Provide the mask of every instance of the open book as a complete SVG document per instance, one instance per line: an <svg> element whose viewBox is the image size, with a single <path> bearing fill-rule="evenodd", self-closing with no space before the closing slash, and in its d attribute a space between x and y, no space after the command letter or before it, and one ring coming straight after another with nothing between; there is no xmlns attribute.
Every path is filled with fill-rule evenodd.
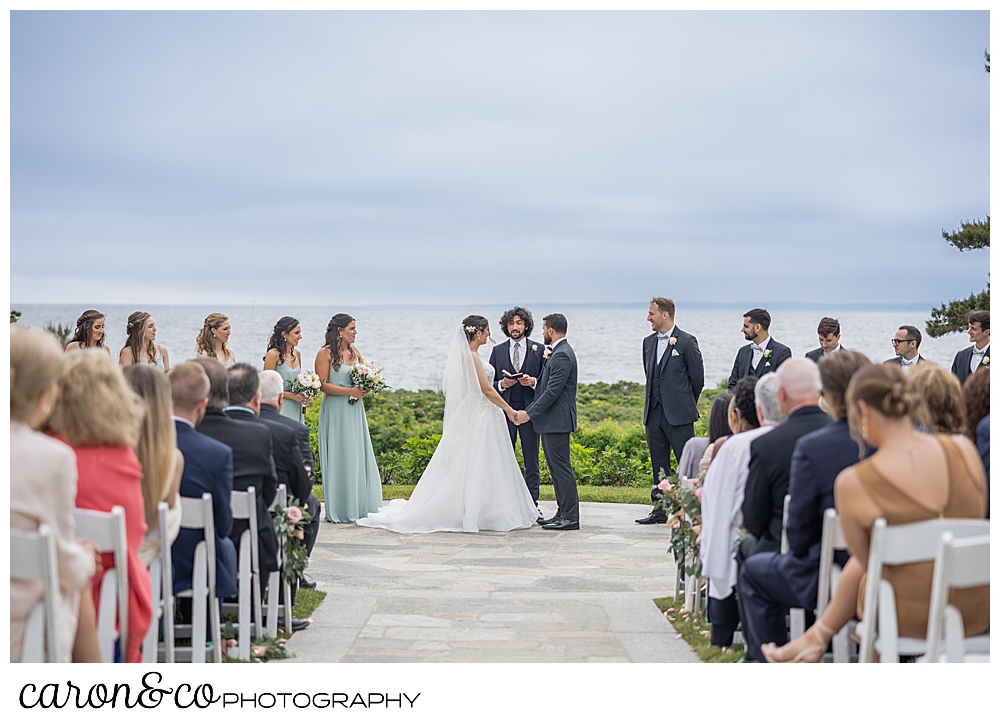
<svg viewBox="0 0 1000 723"><path fill-rule="evenodd" d="M522 372L516 373L512 373L506 370L503 370L503 375L508 378L517 380L523 378L521 377L527 376Z"/></svg>

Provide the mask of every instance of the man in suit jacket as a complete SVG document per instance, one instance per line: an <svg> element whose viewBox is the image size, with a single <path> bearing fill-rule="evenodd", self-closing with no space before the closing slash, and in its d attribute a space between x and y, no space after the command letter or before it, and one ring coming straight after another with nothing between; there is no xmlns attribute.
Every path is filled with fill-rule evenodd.
<svg viewBox="0 0 1000 723"><path fill-rule="evenodd" d="M237 556L235 547L229 536L233 522L230 504L233 479L232 450L225 445L198 432L195 428L205 414L210 386L207 376L199 365L186 362L172 368L168 374L171 389L177 445L184 458L184 467L180 487L180 496L199 499L206 491L212 495L216 554L216 593L221 599L237 594ZM181 528L171 548L173 567L173 594L191 589L195 549L204 536L197 530Z"/></svg>
<svg viewBox="0 0 1000 723"><path fill-rule="evenodd" d="M964 384L966 379L978 369L980 365L989 367L990 327L990 312L986 310L979 310L968 313L968 332L969 340L973 345L957 352L952 367L952 372L958 377L960 384Z"/></svg>
<svg viewBox="0 0 1000 723"><path fill-rule="evenodd" d="M256 489L259 562L262 579L266 580L269 573L278 569L278 543L271 515L268 509L275 499L277 488L277 474L272 455L272 433L266 426L254 422L232 419L223 412L229 402L227 370L216 360L199 356L194 362L200 364L207 373L210 383L209 403L204 418L198 426L198 431L223 443L233 451L233 490L246 491L251 485ZM243 531L247 529L247 521L235 520L229 537L237 544Z"/></svg>
<svg viewBox="0 0 1000 723"><path fill-rule="evenodd" d="M570 461L570 434L576 430L577 412L576 408L577 364L575 354L565 337L568 324L564 315L556 313L543 318L543 339L552 351L541 373L534 400L527 410L516 412L515 421L519 424L533 420L536 431L540 434L546 460L553 482L557 503L557 512L551 519L541 521L544 530L579 530L579 503L575 477Z"/></svg>
<svg viewBox="0 0 1000 723"><path fill-rule="evenodd" d="M920 331L915 326L909 325L900 326L892 339L892 343L895 353L894 357L883 362L887 364L892 363L899 364L905 373L913 365L924 361L918 351L922 338Z"/></svg>
<svg viewBox="0 0 1000 723"><path fill-rule="evenodd" d="M662 494L658 487L661 469L668 477L671 473L671 450L680 461L685 443L694 436L694 423L699 417L697 402L704 385L704 364L697 340L694 336L677 328L674 322L675 306L671 299L656 296L650 303L647 318L654 333L643 339L643 361L646 383L643 421L652 465L653 483L651 498L654 504ZM666 523L666 515L662 509L654 509L649 515L635 521L640 524Z"/></svg>
<svg viewBox="0 0 1000 723"><path fill-rule="evenodd" d="M769 336L770 315L765 309L755 308L745 313L742 330L746 340L751 343L739 348L728 383L730 393L739 379L749 375L759 378L768 373L776 371L781 364L791 357L791 350Z"/></svg>
<svg viewBox="0 0 1000 723"><path fill-rule="evenodd" d="M851 438L846 415L846 390L852 374L871 363L863 354L848 352L824 359L819 365L824 397L835 421L799 438L795 445L791 462L788 493L791 497L785 530L790 548L789 554L766 552L745 559L740 571L738 587L746 622L747 658L762 662L761 645L770 641L782 646L787 641L786 616L789 608L796 607L811 611L816 603L823 518L826 510L834 507L834 482L839 472L859 461L858 444ZM842 567L846 562L846 553L837 561Z"/></svg>
<svg viewBox="0 0 1000 723"><path fill-rule="evenodd" d="M820 346L816 349L809 351L804 356L818 364L822 358L835 352L845 350L840 343L841 334L840 325L838 320L830 317L823 317L820 321L817 328L817 333Z"/></svg>
<svg viewBox="0 0 1000 723"><path fill-rule="evenodd" d="M819 408L820 375L816 364L810 360L796 359L790 361L778 372L778 399L781 410L787 419L768 434L752 442L749 472L742 508L743 526L751 535L741 543L738 561L758 552L777 551L780 547L784 498L787 492L793 450L799 438L828 424L832 419Z"/></svg>
<svg viewBox="0 0 1000 723"><path fill-rule="evenodd" d="M264 422L282 425L292 431L303 460L306 464L307 473L312 466L313 459L311 449L309 428L296 420L281 414L280 409L282 404L283 382L281 375L271 369L259 373L260 387L260 402L259 419ZM307 556L311 554L317 538L321 519L319 501L312 492L313 478L308 474L308 491L300 489L296 491L295 496L306 504L306 510L312 516L305 529L305 540ZM315 587L315 582L300 581L299 586L311 589Z"/></svg>
<svg viewBox="0 0 1000 723"><path fill-rule="evenodd" d="M499 325L509 340L493 347L489 362L495 371L493 383L504 400L515 410L525 410L534 401L536 384L541 374L543 363L543 350L542 345L530 339L529 335L533 329L533 319L530 311L522 307L515 307L503 313ZM515 445L520 434L526 485L537 507L540 481L538 458L539 437L531 421L516 425L508 419L507 422L512 444ZM503 373L525 375L516 380Z"/></svg>

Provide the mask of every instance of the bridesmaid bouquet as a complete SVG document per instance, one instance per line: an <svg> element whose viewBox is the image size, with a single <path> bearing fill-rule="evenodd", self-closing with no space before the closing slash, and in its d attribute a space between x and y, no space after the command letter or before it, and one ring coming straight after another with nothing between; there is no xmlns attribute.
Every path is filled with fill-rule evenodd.
<svg viewBox="0 0 1000 723"><path fill-rule="evenodd" d="M375 394L389 388L382 376L382 370L377 368L374 364L368 363L358 363L353 366L350 371L350 377L353 383L362 390ZM357 398L351 397L347 402L352 405L359 401Z"/></svg>
<svg viewBox="0 0 1000 723"><path fill-rule="evenodd" d="M287 391L291 393L301 395L306 398L307 403L320 394L321 380L313 371L307 371L297 375L289 382Z"/></svg>

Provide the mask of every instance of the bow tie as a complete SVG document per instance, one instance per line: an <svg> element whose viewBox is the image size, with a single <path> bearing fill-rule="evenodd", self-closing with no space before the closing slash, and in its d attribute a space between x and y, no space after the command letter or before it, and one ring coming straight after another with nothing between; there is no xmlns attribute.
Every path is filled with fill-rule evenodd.
<svg viewBox="0 0 1000 723"><path fill-rule="evenodd" d="M757 351L764 351L764 347L760 345L753 343L750 344L752 350Z"/></svg>
<svg viewBox="0 0 1000 723"><path fill-rule="evenodd" d="M985 347L981 350L974 348L973 347L972 354L975 355L979 356L983 356L986 354L988 347Z"/></svg>
<svg viewBox="0 0 1000 723"><path fill-rule="evenodd" d="M902 365L907 366L911 365L915 363L919 357L916 357L912 360L906 360L905 358L901 357L900 356L900 361Z"/></svg>
<svg viewBox="0 0 1000 723"><path fill-rule="evenodd" d="M657 336L656 334L658 340L664 340L670 338L670 334L665 334L657 333Z"/></svg>

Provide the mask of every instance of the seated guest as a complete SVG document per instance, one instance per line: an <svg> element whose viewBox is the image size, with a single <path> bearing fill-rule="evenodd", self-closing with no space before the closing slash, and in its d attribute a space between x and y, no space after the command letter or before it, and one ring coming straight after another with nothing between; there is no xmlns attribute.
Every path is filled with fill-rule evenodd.
<svg viewBox="0 0 1000 723"><path fill-rule="evenodd" d="M731 433L729 426L729 407L732 398L731 394L723 392L717 395L713 402L709 415L707 444L698 465L696 472L686 476L703 478L718 448Z"/></svg>
<svg viewBox="0 0 1000 723"><path fill-rule="evenodd" d="M989 460L990 444L990 399L989 366L981 366L975 373L970 375L963 386L963 396L968 435L976 444L986 472L987 492L987 517L990 517L989 506L989 494L990 472Z"/></svg>
<svg viewBox="0 0 1000 723"><path fill-rule="evenodd" d="M895 356L885 361L884 364L895 364L900 365L904 372L908 371L913 365L924 361L918 351L922 338L920 331L915 326L906 325L899 327L891 342L895 352Z"/></svg>
<svg viewBox="0 0 1000 723"><path fill-rule="evenodd" d="M824 357L832 353L843 350L843 348L840 343L841 334L840 325L838 320L830 317L823 317L818 324L817 333L820 347L806 353L805 357L817 363Z"/></svg>
<svg viewBox="0 0 1000 723"><path fill-rule="evenodd" d="M122 642L122 657L125 662L141 662L141 646L152 619L152 593L149 573L140 555L146 529L142 488L142 469L133 450L137 443L143 414L143 403L125 381L120 369L103 350L82 350L68 356L59 380L59 398L49 422L51 430L75 451L77 466L77 489L75 505L80 509L110 512L114 506L124 507L127 541L127 568L129 595L127 636ZM98 607L102 572L93 582L94 604ZM106 570L115 567L112 553L104 553L101 566Z"/></svg>
<svg viewBox="0 0 1000 723"><path fill-rule="evenodd" d="M201 365L208 376L210 384L209 402L204 416L196 430L230 447L233 453L233 490L246 491L251 485L256 489L259 564L262 580L266 581L270 572L278 570L278 543L269 509L275 498L277 490L277 475L272 453L272 434L267 427L254 421L233 419L223 412L229 405L228 372L217 359L195 358L194 363ZM249 524L244 520L234 520L229 538L238 546L240 537Z"/></svg>
<svg viewBox="0 0 1000 723"><path fill-rule="evenodd" d="M973 342L973 346L967 347L956 354L951 371L957 376L960 384L964 384L967 378L981 367L988 368L989 364L990 329L990 310L978 310L968 313L968 329L969 341Z"/></svg>
<svg viewBox="0 0 1000 723"><path fill-rule="evenodd" d="M784 644L787 640L785 617L792 606L812 611L816 602L823 519L826 510L834 507L834 482L840 471L857 462L859 457L858 446L851 436L846 413L846 391L854 372L871 364L867 357L855 352L847 351L821 360L819 366L824 398L835 422L801 437L795 445L791 463L788 492L791 497L786 528L790 554L783 555L778 552L760 553L746 559L740 571L738 589L747 624L744 631L748 659L763 662L760 646L765 642ZM838 564L845 564L846 556Z"/></svg>
<svg viewBox="0 0 1000 723"><path fill-rule="evenodd" d="M732 392L738 380L747 376L761 377L768 373L775 372L782 363L791 357L791 350L769 336L770 315L765 309L755 308L745 313L742 330L746 340L751 343L741 347L738 351L728 383L728 391Z"/></svg>
<svg viewBox="0 0 1000 723"><path fill-rule="evenodd" d="M964 435L929 435L916 430L912 417L917 401L899 367L883 364L863 368L854 375L847 392L847 409L852 432L876 451L871 456L839 473L835 483L835 500L842 528L851 556L842 573L835 592L823 615L802 636L780 648L769 642L761 650L768 662L818 662L833 635L857 613L864 620L863 599L861 586L868 561L872 528L876 519L885 518L890 526L940 518L982 518L985 514L985 476L976 449ZM884 567L884 578L894 586L899 636L925 639L934 562ZM961 612L967 636L980 634L989 628L989 586L953 590L949 599Z"/></svg>
<svg viewBox="0 0 1000 723"><path fill-rule="evenodd" d="M911 374L910 383L918 401L914 414L914 422L924 430L942 434L963 434L966 428L964 404L961 387L956 377L935 363L927 362L914 369Z"/></svg>
<svg viewBox="0 0 1000 723"><path fill-rule="evenodd" d="M157 505L161 502L167 502L169 507L167 539L172 544L180 532L181 510L178 498L184 463L184 457L177 447L175 424L173 419L170 383L164 374L149 365L133 365L122 369L129 386L147 403L135 452L143 471L142 486L147 532L139 555L148 567L159 554L158 521Z"/></svg>
<svg viewBox="0 0 1000 723"><path fill-rule="evenodd" d="M302 458L305 462L307 474L311 471L313 458L309 438L308 426L280 413L283 402L283 379L277 371L268 370L259 373L260 387L260 420L267 422L273 422L284 425L293 431ZM309 486L304 490L295 490L293 495L303 503L311 518L305 530L305 539L307 554L311 553L317 537L321 518L319 501L312 493L312 478L310 474L307 480ZM300 581L299 587L315 588L315 582Z"/></svg>
<svg viewBox="0 0 1000 723"><path fill-rule="evenodd" d="M759 383L756 377L746 377L738 382L733 392L729 410L729 424L732 434L719 449L705 475L702 488L702 537L700 549L702 573L709 581L708 617L712 625L712 646L727 647L732 644L733 634L740 619L734 593L736 570L732 549L738 537L738 516L749 463L749 445L752 440L770 431L770 427L761 427L756 409L754 388Z"/></svg>
<svg viewBox="0 0 1000 723"><path fill-rule="evenodd" d="M47 421L57 400L64 358L56 338L48 332L14 325L10 326L10 529L35 533L42 524L51 527L55 542L59 592L57 604L59 658L56 662L100 662L91 584L100 557L90 544L76 539L74 513L77 472L75 455L69 446L38 431ZM21 661L25 625L28 615L44 595L42 581L10 580L10 663Z"/></svg>
<svg viewBox="0 0 1000 723"><path fill-rule="evenodd" d="M166 376L170 386L177 447L182 454L184 462L179 490L180 496L199 499L206 491L212 495L216 556L216 595L223 599L237 594L237 551L229 536L233 523L230 500L233 487L232 450L227 446L197 431L196 428L204 416L209 400L210 382L203 369L197 363L185 362L171 369ZM200 530L182 528L171 548L174 569L173 590L175 594L191 588L195 549L204 536Z"/></svg>
<svg viewBox="0 0 1000 723"><path fill-rule="evenodd" d="M788 419L775 428L771 434L752 443L750 465L742 508L743 526L749 534L741 543L737 558L739 562L759 552L780 550L784 500L787 490L793 450L799 438L829 423L831 419L819 407L820 376L816 363L806 359L792 359L782 366L777 375L777 395L781 411Z"/></svg>

